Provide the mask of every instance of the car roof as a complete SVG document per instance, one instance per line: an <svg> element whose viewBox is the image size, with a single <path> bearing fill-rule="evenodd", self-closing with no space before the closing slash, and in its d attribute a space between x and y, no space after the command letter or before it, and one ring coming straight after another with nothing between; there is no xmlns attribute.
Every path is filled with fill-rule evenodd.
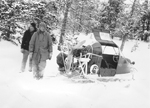
<svg viewBox="0 0 150 108"><path fill-rule="evenodd" d="M105 40L99 40L100 44L106 46L110 46L115 47L119 48L118 47L113 41Z"/></svg>

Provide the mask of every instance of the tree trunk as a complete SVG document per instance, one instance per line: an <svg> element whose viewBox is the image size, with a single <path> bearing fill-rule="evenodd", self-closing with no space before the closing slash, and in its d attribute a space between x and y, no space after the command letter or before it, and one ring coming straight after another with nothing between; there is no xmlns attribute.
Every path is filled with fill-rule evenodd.
<svg viewBox="0 0 150 108"><path fill-rule="evenodd" d="M10 26L8 26L8 29L6 33L7 38L10 38Z"/></svg>
<svg viewBox="0 0 150 108"><path fill-rule="evenodd" d="M70 1L68 1L66 5L66 9L64 15L64 17L62 25L60 37L59 41L58 50L61 50L61 44L62 46L64 42L63 41L63 36L64 38L66 28L68 16L69 10L70 7L72 2Z"/></svg>
<svg viewBox="0 0 150 108"><path fill-rule="evenodd" d="M142 25L143 31L144 33L145 27L145 21L142 21Z"/></svg>
<svg viewBox="0 0 150 108"><path fill-rule="evenodd" d="M84 7L83 0L82 1L82 5L81 10L80 17L79 21L80 19L79 31L80 33L82 30L82 19L83 15L82 14L84 10Z"/></svg>
<svg viewBox="0 0 150 108"><path fill-rule="evenodd" d="M130 17L132 17L135 7L135 4L137 0L134 0L132 7L132 8L131 12Z"/></svg>
<svg viewBox="0 0 150 108"><path fill-rule="evenodd" d="M149 31L150 20L148 20L147 25L147 31Z"/></svg>
<svg viewBox="0 0 150 108"><path fill-rule="evenodd" d="M123 51L127 37L128 37L128 34L126 32L124 36L123 35L122 43L120 49L122 51ZM134 0L132 7L132 10L131 10L129 18L131 18L132 17L134 12L135 4L137 0Z"/></svg>
<svg viewBox="0 0 150 108"><path fill-rule="evenodd" d="M107 29L109 29L110 32L111 24L111 20L110 13L111 9L109 7L108 14L108 23L109 27ZM111 0L109 0L109 6L111 6ZM106 27L104 28L106 29Z"/></svg>
<svg viewBox="0 0 150 108"><path fill-rule="evenodd" d="M123 51L125 44L128 34L127 33L123 35L125 36L122 37L122 43L120 49L122 51Z"/></svg>

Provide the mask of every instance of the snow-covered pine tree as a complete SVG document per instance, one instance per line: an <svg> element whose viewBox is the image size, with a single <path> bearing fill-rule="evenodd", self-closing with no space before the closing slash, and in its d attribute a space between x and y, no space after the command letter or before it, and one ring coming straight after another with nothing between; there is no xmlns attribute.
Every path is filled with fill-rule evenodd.
<svg viewBox="0 0 150 108"><path fill-rule="evenodd" d="M12 35L16 33L16 29L18 28L22 28L21 29L23 28L16 22L18 22L18 18L20 15L19 6L17 5L16 4L15 0L2 0L0 4L0 9L1 7L0 14L1 14L0 19L0 31L2 32L1 37L6 40L10 41L14 43L16 42L13 42L13 38L14 39L16 38Z"/></svg>
<svg viewBox="0 0 150 108"><path fill-rule="evenodd" d="M57 8L55 4L55 2L34 2L28 3L30 2L26 2L20 1L22 2L17 2L14 0L2 0L0 4L0 9L1 7L0 14L1 14L0 19L0 31L1 31L4 38L8 40L9 40L13 37L14 38L12 35L16 33L20 33L20 36L22 36L24 31L28 28L25 27L29 25L28 24L32 22L36 22L38 26L39 22L43 21L47 24L48 30L49 32L50 30L51 29L56 28L58 23L57 16Z"/></svg>
<svg viewBox="0 0 150 108"><path fill-rule="evenodd" d="M34 2L28 3L28 5L29 9L25 12L24 12L26 16L26 20L34 22L38 23L37 24L37 28L39 24L42 20L43 21L47 24L48 32L50 29L54 29L56 28L58 23L57 14L57 7L55 6L55 2L47 2L49 3L41 1L39 2Z"/></svg>

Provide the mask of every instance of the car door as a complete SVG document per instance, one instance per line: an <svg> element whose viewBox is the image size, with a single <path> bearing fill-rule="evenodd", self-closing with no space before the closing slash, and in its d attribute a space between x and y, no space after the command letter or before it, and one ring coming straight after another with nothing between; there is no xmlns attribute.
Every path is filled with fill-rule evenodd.
<svg viewBox="0 0 150 108"><path fill-rule="evenodd" d="M102 46L103 52L102 51L103 60L101 66L102 68L106 68L117 69L117 67L119 58L119 53L118 48L114 48L113 46ZM114 58L115 56L115 59L118 59L118 60L114 60Z"/></svg>

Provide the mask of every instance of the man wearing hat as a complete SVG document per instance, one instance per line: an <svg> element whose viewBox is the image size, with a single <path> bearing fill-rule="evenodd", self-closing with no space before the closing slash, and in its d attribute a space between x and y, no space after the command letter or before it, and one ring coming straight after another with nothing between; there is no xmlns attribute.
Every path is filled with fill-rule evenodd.
<svg viewBox="0 0 150 108"><path fill-rule="evenodd" d="M22 39L21 47L21 51L23 54L22 64L21 68L21 72L24 72L25 71L26 63L28 58L29 52L29 43L33 34L34 34L35 31L36 33L37 27L36 29L36 24L35 23L31 23L28 30L26 30ZM32 69L32 61L30 57L29 59L29 70L31 73Z"/></svg>
<svg viewBox="0 0 150 108"><path fill-rule="evenodd" d="M39 29L38 31L34 33L33 37L31 39L29 47L30 55L33 59L32 58L33 62L33 71L34 77L38 79L43 78L43 72L46 66L46 61L47 59L51 59L52 55L53 48L52 47L52 41L51 37L47 31L46 30L46 24L43 22L42 21L39 25Z"/></svg>

